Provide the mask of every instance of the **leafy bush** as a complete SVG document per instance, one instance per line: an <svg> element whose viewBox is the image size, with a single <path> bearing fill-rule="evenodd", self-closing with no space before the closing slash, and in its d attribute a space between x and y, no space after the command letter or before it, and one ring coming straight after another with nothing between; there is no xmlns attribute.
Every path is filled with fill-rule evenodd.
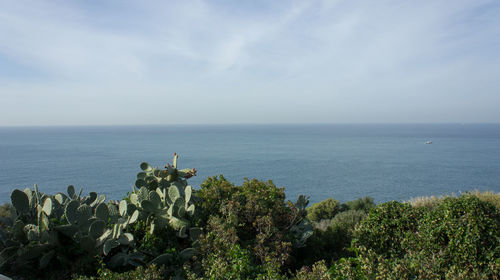
<svg viewBox="0 0 500 280"><path fill-rule="evenodd" d="M11 215L11 211L12 207L10 204L6 203L0 206L0 238L6 234L5 232L11 225L11 218L10 220ZM7 237L2 237L5 238Z"/></svg>
<svg viewBox="0 0 500 280"><path fill-rule="evenodd" d="M361 210L367 212L371 209L375 207L374 199L371 197L367 196L365 197L356 199L356 200L346 202L341 205L341 211L354 210Z"/></svg>
<svg viewBox="0 0 500 280"><path fill-rule="evenodd" d="M7 203L4 203L4 204L0 206L0 217L10 217L11 211L11 205Z"/></svg>
<svg viewBox="0 0 500 280"><path fill-rule="evenodd" d="M454 268L457 273L469 273L474 269L494 275L488 265L490 263L495 263L500 257L500 210L490 203L481 200L474 196L463 196L459 198L445 198L443 203L425 216L421 221L419 228L419 237L414 240L408 249L416 251L416 257L421 260L419 264L429 261L429 256L436 256L433 260L437 274L445 273Z"/></svg>
<svg viewBox="0 0 500 280"><path fill-rule="evenodd" d="M204 181L200 184L200 190L196 191L196 196L201 199L195 203L197 208L203 209L197 213L197 222L200 227L205 227L208 221L209 217L220 214L220 207L224 205L230 201L232 196L237 190L233 183L227 181L223 175L218 175L220 176L209 177Z"/></svg>
<svg viewBox="0 0 500 280"><path fill-rule="evenodd" d="M451 195L437 196L439 197L433 196L426 196L413 198L408 201L412 206L417 207L424 207L429 209L433 209L440 205L443 201L445 199L449 197L455 198L459 197L451 193ZM460 196L474 196L478 198L483 201L490 202L498 208L500 208L500 193L497 193L489 191L485 191L481 192L477 190L473 190L475 191L465 192Z"/></svg>
<svg viewBox="0 0 500 280"><path fill-rule="evenodd" d="M334 198L329 198L327 199L317 203L315 203L310 207L307 210L307 217L310 221L317 222L324 219L331 219L338 213L340 209L338 201L333 199Z"/></svg>
<svg viewBox="0 0 500 280"><path fill-rule="evenodd" d="M326 265L324 260L313 264L312 269L308 267L304 267L299 271L295 275L294 279L299 280L329 280L333 279Z"/></svg>
<svg viewBox="0 0 500 280"><path fill-rule="evenodd" d="M332 220L322 220L321 222L329 225L325 228L318 227L315 223L314 234L307 240L307 246L296 251L296 258L298 259L301 266L309 266L314 263L323 260L330 262L343 257L353 256L349 250L353 237L354 229L366 215L364 211L360 210L349 210L337 214Z"/></svg>
<svg viewBox="0 0 500 280"><path fill-rule="evenodd" d="M262 264L256 262L255 256L252 256L253 250L242 248L239 242L235 226L217 215L209 219L207 234L200 239L200 258L201 265L194 263L184 268L189 279L212 279L210 280L223 279L282 279L279 267L271 262Z"/></svg>
<svg viewBox="0 0 500 280"><path fill-rule="evenodd" d="M431 210L440 205L445 197L427 196L422 196L424 197L419 197L413 198L408 201L408 203L414 207L419 207L426 208L430 210Z"/></svg>
<svg viewBox="0 0 500 280"><path fill-rule="evenodd" d="M164 269L153 264L147 267L139 267L134 270L129 271L120 273L118 272L114 272L108 269L103 269L99 271L97 276L90 276L92 277L84 276L74 276L73 279L76 280L161 280L166 279Z"/></svg>
<svg viewBox="0 0 500 280"><path fill-rule="evenodd" d="M489 191L479 192L481 191L476 190L474 191L472 191L465 194L467 195L474 196L480 199L480 200L488 202L492 204L497 208L500 208L500 193L496 193Z"/></svg>
<svg viewBox="0 0 500 280"><path fill-rule="evenodd" d="M294 204L290 202L285 203L284 188L278 188L270 181L266 182L246 179L241 187L234 187L222 177L218 178L211 178L203 184L203 191L197 192L201 209L212 212L207 222L206 235L200 242L201 259L223 259L233 251L237 244L244 250L255 267L262 266L261 272L265 270L267 274L272 274L291 265L291 252L294 247L299 247L303 245L312 232L312 227L305 217L307 201L304 197L300 197L298 203ZM202 273L197 277L208 277ZM206 260L203 267L207 267Z"/></svg>
<svg viewBox="0 0 500 280"><path fill-rule="evenodd" d="M233 244L225 251L218 250L215 252L211 252L207 257L203 259L203 276L199 277L194 274L190 274L190 279L222 279L220 280L229 279L255 279L260 269L260 267L253 264L250 256L247 250L241 248L239 244Z"/></svg>
<svg viewBox="0 0 500 280"><path fill-rule="evenodd" d="M331 221L331 227L336 227L343 228L348 232L352 233L357 225L366 217L366 215L365 211L361 210L347 210L349 211L342 212L336 215Z"/></svg>
<svg viewBox="0 0 500 280"><path fill-rule="evenodd" d="M351 267L355 267L364 275L369 278L394 279L433 279L437 278L454 279L497 279L500 272L500 210L488 202L482 201L475 196L465 195L459 198L449 197L444 199L438 206L431 210L423 207L413 207L408 204L393 202L382 204L372 210L368 216L354 232L357 239L354 243L360 258L350 259ZM342 268L349 270L349 265Z"/></svg>
<svg viewBox="0 0 500 280"><path fill-rule="evenodd" d="M395 201L391 201L379 205L371 210L366 218L362 221L357 229L354 233L355 243L356 247L365 247L372 250L378 254L385 257L400 257L404 255L405 251L402 245L403 240L410 234L416 233L418 228L418 221L421 217L423 213L419 208L414 208L409 204Z"/></svg>

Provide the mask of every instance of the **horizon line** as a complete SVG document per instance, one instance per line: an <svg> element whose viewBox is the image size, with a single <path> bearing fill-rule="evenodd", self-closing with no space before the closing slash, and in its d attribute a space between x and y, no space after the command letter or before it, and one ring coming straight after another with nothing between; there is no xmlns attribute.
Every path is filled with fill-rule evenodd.
<svg viewBox="0 0 500 280"><path fill-rule="evenodd" d="M192 123L150 124L59 124L37 125L0 125L0 128L56 128L99 127L160 127L177 126L175 127L184 126L257 126L274 126L281 125L285 126L290 125L360 125L500 125L500 122L319 122L297 123L278 122L268 123L252 123Z"/></svg>

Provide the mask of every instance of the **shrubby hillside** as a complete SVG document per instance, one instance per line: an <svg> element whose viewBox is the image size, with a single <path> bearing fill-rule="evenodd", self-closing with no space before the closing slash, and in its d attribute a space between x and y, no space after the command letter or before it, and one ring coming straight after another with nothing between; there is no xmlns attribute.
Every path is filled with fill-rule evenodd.
<svg viewBox="0 0 500 280"><path fill-rule="evenodd" d="M77 193L73 186L68 187L67 193L46 194L37 188L12 191L11 203L0 207L0 273L16 279L282 279L500 279L500 194L489 192L473 192L451 197L418 198L407 202L392 201L376 205L369 196L345 203L329 198L309 206L307 196L300 196L294 201L286 200L283 188L277 188L271 181L245 180L240 187L228 181L222 175L206 178L197 191L188 184L188 179L197 174L195 169L177 169L177 155L172 162L160 170L142 162L133 192L125 194L121 201L106 201L105 197L92 192L87 196Z"/></svg>

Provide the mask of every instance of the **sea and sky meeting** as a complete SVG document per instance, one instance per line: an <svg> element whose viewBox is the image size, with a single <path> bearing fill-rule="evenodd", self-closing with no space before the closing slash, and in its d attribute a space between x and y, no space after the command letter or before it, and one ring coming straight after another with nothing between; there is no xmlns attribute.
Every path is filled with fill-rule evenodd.
<svg viewBox="0 0 500 280"><path fill-rule="evenodd" d="M69 125L281 123L471 123L500 121L500 78L500 2L493 0L415 1L146 1L17 1L3 1L0 5L0 126Z"/></svg>

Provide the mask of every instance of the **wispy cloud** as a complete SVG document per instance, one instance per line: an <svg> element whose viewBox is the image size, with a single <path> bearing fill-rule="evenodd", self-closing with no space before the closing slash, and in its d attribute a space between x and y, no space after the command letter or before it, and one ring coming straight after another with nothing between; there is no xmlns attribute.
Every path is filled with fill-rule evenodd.
<svg viewBox="0 0 500 280"><path fill-rule="evenodd" d="M70 1L44 1L32 2L20 0L2 4L0 11L0 96L6 104L17 105L17 110L9 109L0 113L0 125L19 124L177 122L288 122L453 121L500 121L500 114L494 112L490 104L500 101L498 91L500 84L495 76L500 67L500 5L495 1L349 1L345 0L321 1L255 1L244 3L209 1L112 1L106 2ZM173 117L166 121L162 118L162 108L173 102L191 108L190 117ZM149 99L149 111L138 121L130 115L136 105L146 105ZM93 109L93 118L84 109L74 110L77 106ZM475 104L475 109L464 115L467 104Z"/></svg>

